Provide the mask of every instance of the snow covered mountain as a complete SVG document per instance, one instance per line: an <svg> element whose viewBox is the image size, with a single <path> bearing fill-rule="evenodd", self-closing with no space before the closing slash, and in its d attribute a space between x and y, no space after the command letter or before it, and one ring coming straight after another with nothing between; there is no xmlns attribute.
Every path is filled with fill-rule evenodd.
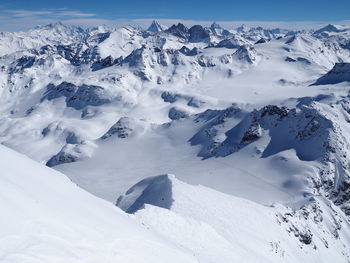
<svg viewBox="0 0 350 263"><path fill-rule="evenodd" d="M107 220L113 220L113 214L127 225L125 233L141 224L152 230L145 234L157 244L165 246L164 255L176 253L185 259L172 258L177 261L230 262L244 258L248 262L328 262L332 259L342 262L349 262L350 176L349 172L350 136L350 67L350 28L331 24L317 31L291 31L280 29L250 28L246 26L226 29L215 23L208 27L197 25L191 27L178 23L168 28L154 21L147 30L133 27L111 28L104 26L86 29L58 23L36 28L27 32L0 33L0 143L61 172L82 188L134 215L128 217L117 208L104 209L105 203L77 188L72 195L85 195L94 200L91 209L108 214ZM31 162L26 171L34 171L21 187L32 181L45 183L49 195L57 182L48 178L62 175ZM2 147L11 160L3 159L4 164L30 161ZM7 174L16 182L24 174L19 171ZM84 203L88 209L87 199L75 197L74 206ZM94 216L83 212L76 219L91 217L95 223ZM35 169L42 170L46 177L35 177ZM105 222L110 228L117 229L118 218L115 223ZM0 255L11 255L8 250L0 248ZM93 233L81 232L76 235L87 235L93 240ZM18 194L10 191L5 202ZM43 215L52 211L45 208L38 213ZM66 246L74 241L67 235ZM69 200L63 199L62 203L54 204L60 207ZM131 243L123 250L127 256ZM46 200L44 191L38 200ZM132 262L144 262L141 256ZM115 231L107 236L114 239ZM141 245L139 256L144 253ZM15 217L12 212L7 219ZM50 226L47 231L56 231ZM62 217L56 220L67 221Z"/></svg>

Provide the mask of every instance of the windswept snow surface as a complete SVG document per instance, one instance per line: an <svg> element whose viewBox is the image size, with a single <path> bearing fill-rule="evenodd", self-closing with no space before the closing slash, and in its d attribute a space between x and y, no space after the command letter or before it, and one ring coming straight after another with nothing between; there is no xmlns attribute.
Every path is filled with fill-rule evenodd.
<svg viewBox="0 0 350 263"><path fill-rule="evenodd" d="M0 201L1 213L0 236L0 262L8 263L71 262L163 262L198 262L188 251L167 241L158 235L151 232L112 204L98 198L84 191L74 184L64 175L35 162L1 145L0 150L2 172L0 178Z"/></svg>

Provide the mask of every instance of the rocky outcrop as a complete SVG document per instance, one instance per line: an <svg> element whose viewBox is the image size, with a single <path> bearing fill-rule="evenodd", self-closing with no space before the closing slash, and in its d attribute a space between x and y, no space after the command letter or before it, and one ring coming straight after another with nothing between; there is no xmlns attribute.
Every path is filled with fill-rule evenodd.
<svg viewBox="0 0 350 263"><path fill-rule="evenodd" d="M58 85L50 84L47 86L47 90L41 100L51 100L56 99L61 97L65 97L65 100L68 107L71 107L77 110L81 110L87 106L97 106L108 103L112 100L109 95L104 88L99 86L82 84L83 85L78 86L72 83L67 82L63 82Z"/></svg>
<svg viewBox="0 0 350 263"><path fill-rule="evenodd" d="M173 120L177 120L188 117L189 115L186 111L179 109L175 107L172 107L169 111L168 115L169 119Z"/></svg>
<svg viewBox="0 0 350 263"><path fill-rule="evenodd" d="M256 61L257 63L258 55L258 54L256 50L253 46L249 45L243 45L238 48L238 50L232 55L238 59L238 60L247 62L251 64L254 64Z"/></svg>
<svg viewBox="0 0 350 263"><path fill-rule="evenodd" d="M134 131L135 127L135 122L131 119L127 117L122 117L100 138L103 140L104 140L110 137L115 136L119 138L126 138Z"/></svg>

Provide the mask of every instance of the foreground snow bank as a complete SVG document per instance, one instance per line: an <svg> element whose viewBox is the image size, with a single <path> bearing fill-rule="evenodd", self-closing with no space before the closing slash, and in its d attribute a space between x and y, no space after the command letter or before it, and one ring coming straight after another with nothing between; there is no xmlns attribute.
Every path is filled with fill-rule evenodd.
<svg viewBox="0 0 350 263"><path fill-rule="evenodd" d="M79 188L71 182L62 174L50 169L0 145L0 162L2 170L0 177L0 201L1 213L0 236L0 262L13 263L33 262L37 263L68 262L94 262L98 263L105 262L197 262L192 256L188 256L184 251L151 233L110 203L95 197Z"/></svg>
<svg viewBox="0 0 350 263"><path fill-rule="evenodd" d="M350 228L345 216L339 209L323 198L310 198L300 205L300 209L295 210L279 205L268 207L243 199L235 197L201 186L193 186L180 181L172 175L162 175L142 180L131 188L117 200L117 205L124 210L135 214L143 224L176 243L190 250L198 257L200 262L315 262L346 262L350 259L348 251L350 243L349 232Z"/></svg>

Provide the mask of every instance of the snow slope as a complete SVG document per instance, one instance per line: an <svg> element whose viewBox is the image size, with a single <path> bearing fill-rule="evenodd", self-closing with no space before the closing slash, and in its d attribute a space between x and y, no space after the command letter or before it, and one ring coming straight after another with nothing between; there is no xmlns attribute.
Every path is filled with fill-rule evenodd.
<svg viewBox="0 0 350 263"><path fill-rule="evenodd" d="M1 145L0 150L2 172L0 178L0 200L1 212L0 239L0 262L9 263L22 262L107 262L198 262L187 251L175 245L152 233L123 212L109 203L83 191L62 174L41 165Z"/></svg>
<svg viewBox="0 0 350 263"><path fill-rule="evenodd" d="M257 262L347 262L349 258L350 226L339 210L328 201L322 198L312 198L303 204L302 209L297 211L277 205L267 207L242 199L227 195L199 185L192 186L178 180L172 175L163 175L145 179L135 185L119 198L117 205L127 212L136 213L137 218L152 229L169 238L180 245L189 249L198 257L200 262L230 262L234 261ZM339 235L334 231L339 228L343 230ZM333 216L336 210L337 216Z"/></svg>

